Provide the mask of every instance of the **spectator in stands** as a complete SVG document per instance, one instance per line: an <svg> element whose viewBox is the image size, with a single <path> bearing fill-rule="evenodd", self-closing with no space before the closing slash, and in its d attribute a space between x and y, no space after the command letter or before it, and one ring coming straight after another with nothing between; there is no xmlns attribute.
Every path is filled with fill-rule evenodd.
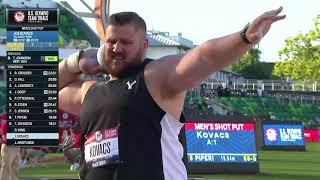
<svg viewBox="0 0 320 180"><path fill-rule="evenodd" d="M81 141L81 132L79 123L76 123L80 121L76 121L76 122L70 129L71 135L66 137L63 144L63 149L64 155L71 164L70 170L76 170L80 167L79 162L81 153L80 149Z"/></svg>
<svg viewBox="0 0 320 180"><path fill-rule="evenodd" d="M254 121L257 121L258 119L258 118L257 114L253 114L253 116L252 116Z"/></svg>
<svg viewBox="0 0 320 180"><path fill-rule="evenodd" d="M260 87L257 89L257 93L258 97L262 97L263 95L263 91L261 87Z"/></svg>
<svg viewBox="0 0 320 180"><path fill-rule="evenodd" d="M207 85L204 80L200 85L200 96L205 97L206 95L207 87Z"/></svg>
<svg viewBox="0 0 320 180"><path fill-rule="evenodd" d="M240 88L241 96L241 97L245 97L247 93L247 91L245 83L243 83L241 90Z"/></svg>
<svg viewBox="0 0 320 180"><path fill-rule="evenodd" d="M287 88L285 89L290 90L291 90L291 88L292 80L290 76L288 76L286 80Z"/></svg>
<svg viewBox="0 0 320 180"><path fill-rule="evenodd" d="M277 120L277 117L273 114L271 115L270 116L270 120Z"/></svg>
<svg viewBox="0 0 320 180"><path fill-rule="evenodd" d="M208 103L207 109L209 110L207 111L212 113L214 110L214 108L213 103Z"/></svg>
<svg viewBox="0 0 320 180"><path fill-rule="evenodd" d="M318 123L320 126L320 117L316 116L315 119Z"/></svg>
<svg viewBox="0 0 320 180"><path fill-rule="evenodd" d="M1 120L1 135L2 139L1 143L1 165L0 176L0 180L18 180L18 177L20 165L20 149L19 147L7 146L7 140L6 136L7 130L7 121L2 119Z"/></svg>
<svg viewBox="0 0 320 180"><path fill-rule="evenodd" d="M267 115L265 116L261 116L257 115L257 119L260 119L261 122L267 121L269 117Z"/></svg>
<svg viewBox="0 0 320 180"><path fill-rule="evenodd" d="M223 96L223 87L221 83L220 83L217 88L217 92L218 96Z"/></svg>
<svg viewBox="0 0 320 180"><path fill-rule="evenodd" d="M266 119L264 120L268 121L271 120L271 117L269 113L268 113L265 115Z"/></svg>
<svg viewBox="0 0 320 180"><path fill-rule="evenodd" d="M318 127L320 124L314 119L313 119L309 121L308 124L309 128L312 128L310 129L314 128L318 128Z"/></svg>
<svg viewBox="0 0 320 180"><path fill-rule="evenodd" d="M230 88L225 88L224 91L224 95L226 96L230 96L231 92Z"/></svg>
<svg viewBox="0 0 320 180"><path fill-rule="evenodd" d="M229 75L228 78L228 86L231 90L232 86L233 82L232 83L231 75Z"/></svg>
<svg viewBox="0 0 320 180"><path fill-rule="evenodd" d="M281 89L283 92L284 88L285 80L282 74L280 77Z"/></svg>

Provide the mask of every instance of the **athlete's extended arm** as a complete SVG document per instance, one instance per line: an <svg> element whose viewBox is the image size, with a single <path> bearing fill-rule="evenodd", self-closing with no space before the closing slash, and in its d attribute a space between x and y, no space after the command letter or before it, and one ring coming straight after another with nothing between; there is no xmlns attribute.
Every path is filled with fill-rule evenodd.
<svg viewBox="0 0 320 180"><path fill-rule="evenodd" d="M89 81L85 82L81 81L80 75L83 73L86 74L96 74L102 71L102 68L98 64L96 59L97 49L85 49L80 54L76 53L69 56L59 63L59 108L63 109L63 110L76 115L80 114L82 95L85 90L86 93L87 89L96 81Z"/></svg>
<svg viewBox="0 0 320 180"><path fill-rule="evenodd" d="M194 87L207 78L211 74L240 58L246 52L262 39L268 31L273 23L277 21L285 18L285 16L280 16L279 14L282 10L282 6L279 9L266 12L253 21L248 28L245 34L251 44L245 42L240 35L240 31L220 38L209 40L188 52L182 56L171 56L163 57L161 61L157 62L158 66L160 70L159 79L162 85L160 86L166 88L161 90L163 90L162 97L168 97L169 99L184 92L189 89Z"/></svg>

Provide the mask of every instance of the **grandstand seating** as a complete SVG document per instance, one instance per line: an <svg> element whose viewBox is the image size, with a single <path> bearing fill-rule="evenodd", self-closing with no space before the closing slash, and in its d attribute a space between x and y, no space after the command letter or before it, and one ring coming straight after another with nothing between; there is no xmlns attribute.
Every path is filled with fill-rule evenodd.
<svg viewBox="0 0 320 180"><path fill-rule="evenodd" d="M224 104L224 105L232 107L239 110L241 112L250 116L255 116L259 117L266 116L275 116L279 120L283 120L302 121L305 127L308 127L310 121L315 119L320 116L320 107L312 104L294 104L290 103L278 102L275 98L265 97L260 98L256 97L220 97L219 99L220 103Z"/></svg>
<svg viewBox="0 0 320 180"><path fill-rule="evenodd" d="M242 121L253 120L257 118L263 119L267 119L273 116L278 120L302 121L303 125L307 128L320 128L320 106L312 104L302 103L292 103L284 102L278 99L270 97L259 97L255 96L247 97L234 96L220 97L214 100L209 99L201 96L194 93L189 92L186 97L185 102L184 111L187 121L196 121L200 120L213 121ZM223 115L214 108L206 108L211 103L216 104L227 109L229 111Z"/></svg>
<svg viewBox="0 0 320 180"><path fill-rule="evenodd" d="M207 108L211 106L209 105L215 103L206 98L201 96L196 96L192 98L190 95L187 95L185 100L184 113L185 116L187 121L197 122L200 121L207 121L211 122L216 121L222 122L223 121L227 122L240 121L253 121L252 117L241 114L241 113L230 111L225 115L220 113L214 108Z"/></svg>

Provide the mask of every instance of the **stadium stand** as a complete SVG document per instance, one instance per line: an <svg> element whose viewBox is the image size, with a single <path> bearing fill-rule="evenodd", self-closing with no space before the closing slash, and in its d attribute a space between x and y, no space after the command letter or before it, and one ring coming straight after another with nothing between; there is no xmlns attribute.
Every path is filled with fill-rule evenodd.
<svg viewBox="0 0 320 180"><path fill-rule="evenodd" d="M320 122L318 121L320 113L320 109L318 106L311 104L289 103L279 102L275 98L265 97L260 98L256 97L220 97L219 100L221 103L239 110L241 112L250 116L255 116L260 117L267 116L271 117L272 116L278 120L283 120L302 121L304 126L307 128L313 128L309 126L317 126L317 128L320 128Z"/></svg>
<svg viewBox="0 0 320 180"><path fill-rule="evenodd" d="M290 94L277 94L277 96L269 96L259 97L253 92L247 96L243 97L238 94L240 93L231 93L230 96L222 96L218 97L202 96L195 90L188 92L185 102L184 111L187 121L189 120L196 121L200 119L210 121L232 121L255 120L258 118L264 120L270 119L284 121L302 121L305 128L316 128L320 129L320 106L315 103L299 100L300 96L295 95L296 98L289 98ZM212 96L215 93L211 93Z"/></svg>
<svg viewBox="0 0 320 180"><path fill-rule="evenodd" d="M206 97L198 95L193 92L188 92L188 93L185 100L184 112L183 112L185 116L187 121L197 122L200 121L204 120L209 122L220 121L220 122L225 121L252 121L252 117L247 115L245 115L236 109L218 102L213 98Z"/></svg>

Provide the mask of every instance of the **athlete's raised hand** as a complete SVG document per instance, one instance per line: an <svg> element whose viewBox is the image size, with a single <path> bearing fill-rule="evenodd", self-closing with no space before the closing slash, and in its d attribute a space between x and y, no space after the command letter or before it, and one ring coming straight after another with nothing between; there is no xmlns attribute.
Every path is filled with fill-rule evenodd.
<svg viewBox="0 0 320 180"><path fill-rule="evenodd" d="M252 22L248 28L246 32L246 36L251 43L255 44L259 42L265 35L269 30L272 24L277 21L284 19L287 16L283 15L279 15L280 13L283 9L281 6L280 8L266 12L261 15Z"/></svg>

